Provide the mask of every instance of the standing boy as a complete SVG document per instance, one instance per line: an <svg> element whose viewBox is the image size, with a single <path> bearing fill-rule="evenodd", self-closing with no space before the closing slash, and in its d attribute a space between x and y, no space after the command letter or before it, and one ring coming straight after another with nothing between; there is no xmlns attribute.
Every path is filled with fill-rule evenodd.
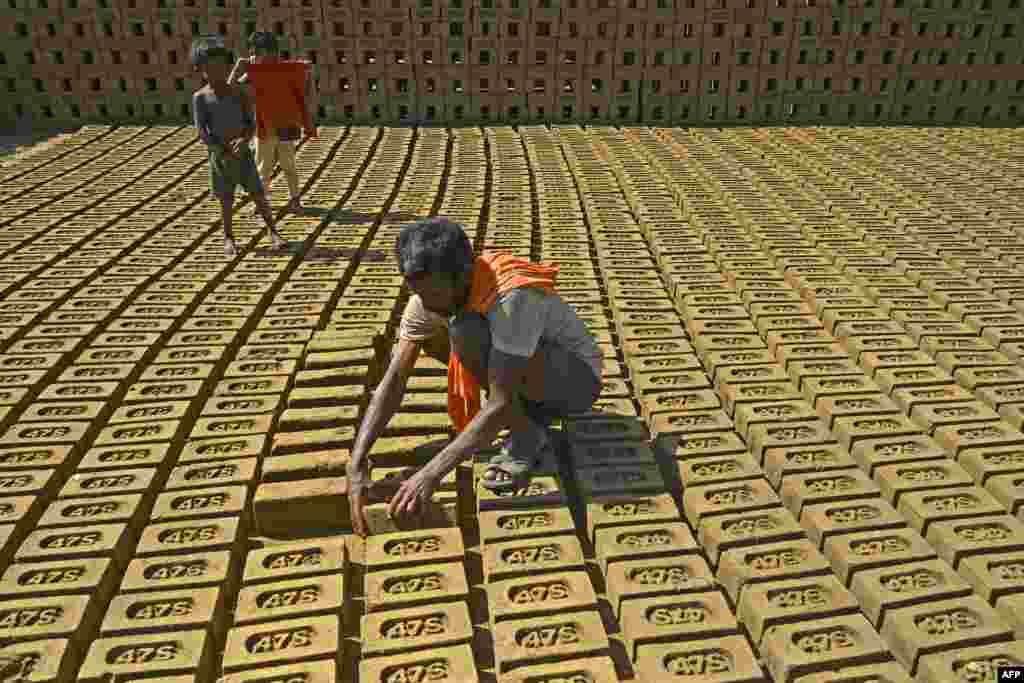
<svg viewBox="0 0 1024 683"><path fill-rule="evenodd" d="M240 185L251 195L266 224L275 249L282 249L286 244L278 232L249 145L255 131L255 122L249 98L236 86L228 85L227 78L231 63L231 54L223 45L198 43L193 45L192 58L195 68L203 74L207 84L193 94L194 122L200 138L209 151L211 190L221 201L226 255L233 257L239 252L232 233L232 212L235 188Z"/></svg>
<svg viewBox="0 0 1024 683"><path fill-rule="evenodd" d="M289 210L296 212L301 210L300 187L295 162L296 143L303 137L315 137L314 112L315 88L313 82L311 65L308 61L295 60L307 66L304 87L304 111L295 113L295 120L281 125L277 122L268 121L265 113L257 109L258 134L256 144L256 160L264 186L269 189L275 165L279 163L288 184L290 196ZM280 57L280 49L276 37L270 32L254 32L248 40L251 52L249 59L238 59L227 83L251 84L248 69L249 64L275 64L284 63ZM288 97L288 93L282 93L282 100Z"/></svg>

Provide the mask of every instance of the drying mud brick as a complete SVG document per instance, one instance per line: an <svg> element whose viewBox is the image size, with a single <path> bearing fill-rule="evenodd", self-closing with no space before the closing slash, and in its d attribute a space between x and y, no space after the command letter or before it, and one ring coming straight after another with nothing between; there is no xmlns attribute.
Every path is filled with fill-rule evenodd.
<svg viewBox="0 0 1024 683"><path fill-rule="evenodd" d="M95 628L102 611L102 606L93 601L89 595L65 595L46 597L38 596L31 598L0 602L0 636L6 642L23 640L65 638L70 640L74 648L80 651L87 645L83 635Z"/></svg>
<svg viewBox="0 0 1024 683"><path fill-rule="evenodd" d="M350 426L299 432L278 432L273 435L271 455L279 456L312 451L318 451L330 449L350 448L355 437L355 428Z"/></svg>
<svg viewBox="0 0 1024 683"><path fill-rule="evenodd" d="M607 596L618 618L621 614L621 608L629 601L640 598L677 595L710 590L714 584L714 577L706 561L699 555L678 554L664 557L623 561L610 564L605 572Z"/></svg>
<svg viewBox="0 0 1024 683"><path fill-rule="evenodd" d="M317 430L347 424L354 424L358 417L359 407L355 405L335 406L327 408L297 409L286 410L279 418L277 428L283 431L306 431Z"/></svg>
<svg viewBox="0 0 1024 683"><path fill-rule="evenodd" d="M763 462L764 474L773 487L778 489L786 478L802 474L821 473L851 468L857 465L848 452L837 443L817 446L803 446L769 449L765 451Z"/></svg>
<svg viewBox="0 0 1024 683"><path fill-rule="evenodd" d="M956 568L964 559L973 555L1024 551L1024 525L1017 519L1009 515L995 515L990 517L980 517L963 520L936 522L930 525L926 538L935 548L941 558Z"/></svg>
<svg viewBox="0 0 1024 683"><path fill-rule="evenodd" d="M886 501L877 498L848 501L841 501L803 506L799 521L810 539L822 548L826 540L835 535L901 528L906 527L906 522L898 512Z"/></svg>
<svg viewBox="0 0 1024 683"><path fill-rule="evenodd" d="M272 394L257 395L222 397L215 396L207 401L202 410L202 415L210 417L270 413L276 412L281 401L281 396Z"/></svg>
<svg viewBox="0 0 1024 683"><path fill-rule="evenodd" d="M835 667L829 670L796 678L793 683L861 683L868 681L875 683L913 683L912 679L901 665L895 662L856 666Z"/></svg>
<svg viewBox="0 0 1024 683"><path fill-rule="evenodd" d="M210 518L206 519L193 519L174 522L155 523L148 526L141 533L136 551L136 556L187 554L225 550L238 551L245 538L244 524L237 518Z"/></svg>
<svg viewBox="0 0 1024 683"><path fill-rule="evenodd" d="M1013 641L1012 628L1004 621L996 610L978 596L935 602L889 610L880 634L891 644L894 657L913 674L917 671L919 661L921 657L961 648Z"/></svg>
<svg viewBox="0 0 1024 683"><path fill-rule="evenodd" d="M848 502L876 498L880 497L880 488L860 469L854 468L847 470L839 470L818 474L804 474L788 477L782 484L780 491L782 502L795 516L799 516L805 506L810 505L844 501Z"/></svg>
<svg viewBox="0 0 1024 683"><path fill-rule="evenodd" d="M167 492L157 497L150 515L151 520L165 522L193 518L220 517L237 517L247 522L249 514L248 498L250 491L244 486L221 487Z"/></svg>
<svg viewBox="0 0 1024 683"><path fill-rule="evenodd" d="M1024 631L1024 622L1021 621L1024 616L1024 610L1022 610L1022 599L1024 595L1017 594L1001 598L995 605L999 614L1005 623L1013 630L1015 637L1019 639L1020 634Z"/></svg>
<svg viewBox="0 0 1024 683"><path fill-rule="evenodd" d="M75 675L79 664L80 653L68 639L46 639L26 642L9 643L0 648L0 658L7 662L14 662L18 666L12 673L26 675L25 681L52 683L71 683L77 680Z"/></svg>
<svg viewBox="0 0 1024 683"><path fill-rule="evenodd" d="M532 540L519 540L485 545L482 550L483 567L485 580L488 584L509 579L517 579L529 576L547 575L556 572L571 572L582 571L585 567L584 553L578 539L573 534Z"/></svg>
<svg viewBox="0 0 1024 683"><path fill-rule="evenodd" d="M261 532L266 535L284 537L321 531L343 530L350 526L347 492L347 482L343 477L267 483L259 486L253 500L253 511L256 523Z"/></svg>
<svg viewBox="0 0 1024 683"><path fill-rule="evenodd" d="M383 502L370 504L364 510L369 533L376 535L420 529L435 529L457 526L461 515L470 513L460 511L459 504L466 505L466 500L460 501L457 491L437 491L431 500L422 505L415 516L392 517L389 512L389 503ZM371 488L371 496L375 496L376 488Z"/></svg>
<svg viewBox="0 0 1024 683"><path fill-rule="evenodd" d="M455 602L467 599L469 587L462 563L450 563L423 565L376 571L366 574L364 592L366 613L438 602Z"/></svg>
<svg viewBox="0 0 1024 683"><path fill-rule="evenodd" d="M46 469L51 468L59 470L66 470L73 462L73 457L77 452L75 445L65 444L67 445L48 445L6 449L0 450L0 471L32 469Z"/></svg>
<svg viewBox="0 0 1024 683"><path fill-rule="evenodd" d="M631 560L699 552L699 548L688 526L680 521L669 523L641 524L600 529L595 532L595 553L602 570L606 571L609 565L618 561Z"/></svg>
<svg viewBox="0 0 1024 683"><path fill-rule="evenodd" d="M180 400L198 398L203 391L204 381L196 380L161 381L149 382L140 382L130 385L123 399L125 403L146 402L175 399Z"/></svg>
<svg viewBox="0 0 1024 683"><path fill-rule="evenodd" d="M660 414L688 410L708 411L718 409L722 404L712 389L697 389L689 391L677 391L661 392L645 396L641 401L641 413L647 421Z"/></svg>
<svg viewBox="0 0 1024 683"><path fill-rule="evenodd" d="M733 415L738 407L743 405L779 401L801 400L805 396L798 392L792 382L785 380L772 382L757 382L745 384L735 384L718 387L718 394L722 400L722 405L727 414Z"/></svg>
<svg viewBox="0 0 1024 683"><path fill-rule="evenodd" d="M832 576L820 576L800 579L755 584L744 590L736 612L755 644L760 644L765 633L773 627L796 622L810 622L837 616L859 614L860 609L854 595Z"/></svg>
<svg viewBox="0 0 1024 683"><path fill-rule="evenodd" d="M830 562L834 573L848 586L858 571L916 561L935 559L936 554L933 548L914 530L907 528L899 528L833 536L825 541L823 552Z"/></svg>
<svg viewBox="0 0 1024 683"><path fill-rule="evenodd" d="M58 493L58 498L81 498L138 493L145 493L151 485L156 474L155 468L140 468L136 469L113 469L101 472L74 473Z"/></svg>
<svg viewBox="0 0 1024 683"><path fill-rule="evenodd" d="M128 446L113 446L94 448L87 451L78 465L78 472L84 472L95 470L106 470L118 467L160 467L169 458L171 443L135 444Z"/></svg>
<svg viewBox="0 0 1024 683"><path fill-rule="evenodd" d="M73 444L82 442L90 430L90 422L28 422L16 424L10 427L0 440L0 447L15 447L38 446L56 444Z"/></svg>
<svg viewBox="0 0 1024 683"><path fill-rule="evenodd" d="M890 611L925 603L964 598L971 595L971 586L944 561L933 559L896 564L891 566L865 570L857 573L852 581L851 588L864 613L877 629L889 623L885 620Z"/></svg>
<svg viewBox="0 0 1024 683"><path fill-rule="evenodd" d="M491 490L481 485L477 485L477 495L478 511L505 509L536 509L551 506L555 507L567 505L567 500L556 477L552 476L534 476L527 486L516 490L498 493Z"/></svg>
<svg viewBox="0 0 1024 683"><path fill-rule="evenodd" d="M32 495L27 496L18 496L0 499L0 524L14 524L19 522L29 516L33 517L37 514L43 503L43 499Z"/></svg>
<svg viewBox="0 0 1024 683"><path fill-rule="evenodd" d="M335 667L327 666L322 661L293 665L263 667L249 671L245 671L221 677L219 683L258 683L262 681L289 681L295 683L336 683L335 672ZM190 681L175 681L166 683L194 683Z"/></svg>
<svg viewBox="0 0 1024 683"><path fill-rule="evenodd" d="M709 683L761 683L766 680L758 659L743 636L735 635L718 638L697 640L680 643L641 645L636 658L636 669L646 680L655 681L691 679Z"/></svg>
<svg viewBox="0 0 1024 683"><path fill-rule="evenodd" d="M836 418L859 417L873 415L897 415L904 411L894 401L882 394L874 395L862 394L851 396L822 396L817 399L815 407L817 413L830 427L834 427Z"/></svg>
<svg viewBox="0 0 1024 683"><path fill-rule="evenodd" d="M831 574L831 569L825 557L808 540L796 540L728 550L720 555L717 571L717 578L725 589L734 603L738 601L743 588L756 583Z"/></svg>
<svg viewBox="0 0 1024 683"><path fill-rule="evenodd" d="M854 448L862 439L871 438L876 438L882 435L889 437L914 436L921 434L922 430L908 418L902 415L882 414L880 415L868 415L852 417L839 417L833 420L832 429L841 444L848 449Z"/></svg>
<svg viewBox="0 0 1024 683"><path fill-rule="evenodd" d="M131 495L59 500L51 504L44 512L37 524L38 527L72 526L86 524L97 524L123 522L133 528L145 522L140 514L143 495ZM0 502L0 509L4 508L2 502Z"/></svg>
<svg viewBox="0 0 1024 683"><path fill-rule="evenodd" d="M178 420L144 422L110 426L103 429L94 442L96 446L122 446L140 443L167 441L172 441L182 423Z"/></svg>
<svg viewBox="0 0 1024 683"><path fill-rule="evenodd" d="M218 383L212 392L214 396L232 396L236 397L258 395L280 395L286 393L290 385L289 377L279 376L262 376L244 379L225 380Z"/></svg>
<svg viewBox="0 0 1024 683"><path fill-rule="evenodd" d="M122 593L146 591L161 591L229 584L234 582L237 568L229 551L223 551L177 556L157 556L132 560L125 571L120 589Z"/></svg>
<svg viewBox="0 0 1024 683"><path fill-rule="evenodd" d="M934 437L937 442L958 457L971 449L1018 445L1024 445L1024 434L1005 421L994 423L986 423L938 427L934 433Z"/></svg>
<svg viewBox="0 0 1024 683"><path fill-rule="evenodd" d="M874 479L879 485L882 495L896 506L902 494L907 492L927 490L938 490L946 488L972 485L974 481L968 472L954 462L935 461L913 464L887 465L876 468L873 473Z"/></svg>
<svg viewBox="0 0 1024 683"><path fill-rule="evenodd" d="M346 547L343 539L320 539L287 544L275 544L250 551L246 558L243 580L244 585L260 584L297 578L324 575L343 575L346 569Z"/></svg>
<svg viewBox="0 0 1024 683"><path fill-rule="evenodd" d="M464 603L457 603L420 607L369 614L362 617L361 630L363 647L361 653L362 657L373 657L385 655L396 655L437 648L444 648L473 643L473 628L468 608Z"/></svg>
<svg viewBox="0 0 1024 683"><path fill-rule="evenodd" d="M92 642L77 679L83 683L99 683L112 677L128 679L138 677L181 675L190 675L199 680L212 674L214 656L211 640L204 630L195 630L147 635L135 635L100 639Z"/></svg>
<svg viewBox="0 0 1024 683"><path fill-rule="evenodd" d="M930 525L935 522L950 521L992 515L1004 514L1007 510L989 493L976 485L957 488L940 489L935 491L918 491L906 493L901 497L897 509L907 520L910 525L926 537Z"/></svg>
<svg viewBox="0 0 1024 683"><path fill-rule="evenodd" d="M570 443L569 457L576 468L593 468L607 466L621 465L654 464L655 456L650 446L642 442L614 442L602 443Z"/></svg>
<svg viewBox="0 0 1024 683"><path fill-rule="evenodd" d="M758 462L763 462L764 454L768 449L801 446L823 445L835 443L835 439L823 422L814 422L796 423L789 425L761 424L752 426L749 431L748 438L751 453Z"/></svg>
<svg viewBox="0 0 1024 683"><path fill-rule="evenodd" d="M723 455L742 454L747 452L746 444L734 430L699 434L692 437L682 435L662 436L655 440L655 449L670 459L677 459L684 460L699 457L706 457Z"/></svg>
<svg viewBox="0 0 1024 683"><path fill-rule="evenodd" d="M591 656L599 656L607 653L609 644L600 616L596 611L589 612L567 612L556 615L531 619L506 621L498 624L493 629L496 669L502 675L516 668L523 666L550 663Z"/></svg>
<svg viewBox="0 0 1024 683"><path fill-rule="evenodd" d="M547 616L568 611L588 611L597 608L597 597L588 575L582 571L527 576L488 583L486 590L491 627L502 621Z"/></svg>
<svg viewBox="0 0 1024 683"><path fill-rule="evenodd" d="M258 458L241 458L211 463L201 463L180 466L171 470L164 488L166 490L180 490L216 486L241 485L250 488L254 485L258 466Z"/></svg>
<svg viewBox="0 0 1024 683"><path fill-rule="evenodd" d="M587 506L587 538L594 544L596 530L608 527L658 522L673 522L679 520L679 511L673 498L666 494L643 496L607 496L588 501Z"/></svg>
<svg viewBox="0 0 1024 683"><path fill-rule="evenodd" d="M620 620L626 645L632 659L636 661L639 648L644 645L682 640L705 639L739 634L739 626L723 594L719 590L681 595L643 598L628 601L622 606Z"/></svg>
<svg viewBox="0 0 1024 683"><path fill-rule="evenodd" d="M471 645L464 644L411 653L367 658L359 663L359 681L366 683L391 683L395 681L408 681L419 680L440 683L479 683Z"/></svg>
<svg viewBox="0 0 1024 683"><path fill-rule="evenodd" d="M345 601L345 586L343 574L309 576L298 579L257 584L245 587L239 592L235 610L234 623L238 625L324 614L342 618Z"/></svg>
<svg viewBox="0 0 1024 683"><path fill-rule="evenodd" d="M293 454L266 458L263 463L262 472L262 481L266 483L281 482L291 482L310 479L338 478L345 475L350 456L348 449L333 449L327 450Z"/></svg>
<svg viewBox="0 0 1024 683"><path fill-rule="evenodd" d="M683 494L683 508L686 519L692 527L699 528L703 519L717 515L762 510L777 507L781 501L767 481L762 478L726 483L688 487Z"/></svg>
<svg viewBox="0 0 1024 683"><path fill-rule="evenodd" d="M46 528L33 531L22 544L15 554L15 561L22 562L76 560L94 557L108 557L117 561L121 560L126 552L130 552L129 544L128 524L102 524L98 525L58 528Z"/></svg>
<svg viewBox="0 0 1024 683"><path fill-rule="evenodd" d="M736 407L734 416L736 430L745 436L752 425L769 423L778 424L793 422L813 422L819 420L819 414L815 412L807 402L802 400L786 400L780 401L745 403Z"/></svg>
<svg viewBox="0 0 1024 683"><path fill-rule="evenodd" d="M873 475L877 467L885 465L907 463L922 463L929 461L945 460L949 457L945 450L933 440L922 434L912 436L870 438L859 441L850 452L853 458L864 472Z"/></svg>
<svg viewBox="0 0 1024 683"><path fill-rule="evenodd" d="M341 625L337 616L321 616L278 621L232 628L228 633L223 658L223 673L232 673L248 669L257 669L271 664L280 665L322 660L323 669L340 668L341 650Z"/></svg>
<svg viewBox="0 0 1024 683"><path fill-rule="evenodd" d="M680 480L685 488L692 486L700 486L731 481L762 478L764 475L762 470L750 455L744 454L733 455L733 456L698 458L677 462L677 466Z"/></svg>
<svg viewBox="0 0 1024 683"><path fill-rule="evenodd" d="M185 630L207 630L214 638L226 628L225 619L224 591L217 587L210 588L126 594L116 596L110 603L100 629L100 637L111 637Z"/></svg>
<svg viewBox="0 0 1024 683"><path fill-rule="evenodd" d="M373 571L452 562L460 562L464 559L465 551L461 532L455 528L440 528L427 530L399 532L381 535L370 535L364 541L364 560L367 571Z"/></svg>
<svg viewBox="0 0 1024 683"><path fill-rule="evenodd" d="M252 415L217 417L202 417L195 420L193 428L188 438L193 439L214 438L232 435L253 434L264 434L270 432L273 427L274 415Z"/></svg>
<svg viewBox="0 0 1024 683"><path fill-rule="evenodd" d="M19 421L26 422L37 421L41 422L65 419L86 420L95 420L105 408L105 403L101 401L79 401L81 402L37 403L27 406L19 417Z"/></svg>
<svg viewBox="0 0 1024 683"><path fill-rule="evenodd" d="M891 397L901 408L902 412L910 415L915 409L964 401L972 401L974 396L962 387L958 385L939 385L930 387L914 387L893 391Z"/></svg>
<svg viewBox="0 0 1024 683"><path fill-rule="evenodd" d="M699 528L699 539L712 565L716 566L722 553L731 549L755 545L801 539L805 535L803 529L791 513L783 508L777 507L768 509L721 515L703 519Z"/></svg>
<svg viewBox="0 0 1024 683"><path fill-rule="evenodd" d="M915 680L921 683L944 683L950 681L996 681L999 667L1020 666L1024 665L1024 641L1018 641L975 646L922 656L918 666L919 671Z"/></svg>
<svg viewBox="0 0 1024 683"><path fill-rule="evenodd" d="M114 411L107 423L120 424L138 422L144 422L161 419L184 419L190 406L190 401L167 401L125 405Z"/></svg>
<svg viewBox="0 0 1024 683"><path fill-rule="evenodd" d="M32 597L83 594L91 594L98 604L105 604L120 578L115 565L109 558L93 558L73 561L67 561L13 564L6 571L0 584L0 595L5 599L22 599Z"/></svg>
<svg viewBox="0 0 1024 683"><path fill-rule="evenodd" d="M985 488L1013 514L1021 517L1024 503L1024 477L1017 474L993 476L987 479Z"/></svg>
<svg viewBox="0 0 1024 683"><path fill-rule="evenodd" d="M588 498L610 495L652 492L660 493L668 489L657 464L647 465L625 465L580 469L575 471L576 479L582 495Z"/></svg>
<svg viewBox="0 0 1024 683"><path fill-rule="evenodd" d="M1014 594L1024 592L1024 552L1015 552L980 555L965 558L959 564L958 571L971 585L977 593L991 603L997 602L1000 598Z"/></svg>
<svg viewBox="0 0 1024 683"><path fill-rule="evenodd" d="M846 665L883 663L892 660L886 644L866 619L860 615L847 615L810 622L784 625L769 629L762 640L760 650L769 671L777 683L791 683L795 677Z"/></svg>
<svg viewBox="0 0 1024 683"><path fill-rule="evenodd" d="M612 659L608 656L579 659L574 659L562 662L529 666L517 669L501 679L510 683L532 683L537 682L554 683L560 681L564 681L568 683L582 682L591 683L615 683L618 679Z"/></svg>
<svg viewBox="0 0 1024 683"><path fill-rule="evenodd" d="M1019 473L1024 472L1024 446L1005 446L967 450L958 458L958 462L969 472L976 482L985 486L991 476L1012 476Z"/></svg>
<svg viewBox="0 0 1024 683"><path fill-rule="evenodd" d="M651 418L651 432L656 436L678 434L692 435L729 429L733 426L728 416L722 410L700 411L688 411L659 413Z"/></svg>
<svg viewBox="0 0 1024 683"><path fill-rule="evenodd" d="M641 422L635 419L625 418L619 419L610 418L604 419L568 421L565 425L566 438L571 441L588 442L630 441L644 441L649 438L647 430Z"/></svg>

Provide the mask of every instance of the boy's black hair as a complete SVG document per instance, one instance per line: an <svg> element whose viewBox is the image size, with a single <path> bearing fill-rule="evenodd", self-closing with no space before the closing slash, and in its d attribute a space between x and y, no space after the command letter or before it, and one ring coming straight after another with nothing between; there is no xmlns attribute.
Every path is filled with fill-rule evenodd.
<svg viewBox="0 0 1024 683"><path fill-rule="evenodd" d="M231 54L225 44L224 40L221 36L215 35L213 36L207 36L194 40L191 47L191 61L194 67L201 67L209 63L211 59L223 58L230 60Z"/></svg>
<svg viewBox="0 0 1024 683"><path fill-rule="evenodd" d="M265 31L257 31L250 35L247 42L251 49L263 51L273 54L279 53L279 46L277 38L273 33Z"/></svg>
<svg viewBox="0 0 1024 683"><path fill-rule="evenodd" d="M405 226L400 232L396 240L396 254L401 274L408 278L428 273L433 274L444 274L454 281L458 281L471 273L475 262L472 246L466 234L461 226L442 217L435 217Z"/></svg>

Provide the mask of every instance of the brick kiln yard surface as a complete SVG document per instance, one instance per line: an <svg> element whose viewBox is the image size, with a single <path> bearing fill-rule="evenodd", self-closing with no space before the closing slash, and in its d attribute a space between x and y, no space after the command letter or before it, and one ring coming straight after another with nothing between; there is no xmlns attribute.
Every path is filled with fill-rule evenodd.
<svg viewBox="0 0 1024 683"><path fill-rule="evenodd" d="M0 416L0 655L6 680L212 682L299 681L306 683L729 681L933 683L992 679L999 663L1024 662L1024 220L1021 129L913 129L326 128L297 155L308 212L280 220L292 250L272 253L247 205L238 210L239 260L224 260L217 203L207 193L206 155L191 128L86 128L1 170ZM364 545L349 537L344 467L358 419L380 374L405 295L389 254L399 225L435 213L461 221L479 245L561 263L560 291L589 322L608 358L600 410L560 425L560 456L518 495L496 496L473 486L481 465L465 465L441 485L424 530L396 530L378 503L367 511L376 534ZM447 436L444 368L424 359L410 383L409 399L373 452L374 479L385 480L430 457Z"/></svg>

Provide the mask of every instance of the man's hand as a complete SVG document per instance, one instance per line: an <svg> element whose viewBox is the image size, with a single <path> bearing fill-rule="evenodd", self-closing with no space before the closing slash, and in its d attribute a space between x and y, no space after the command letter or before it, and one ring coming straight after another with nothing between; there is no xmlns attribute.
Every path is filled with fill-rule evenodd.
<svg viewBox="0 0 1024 683"><path fill-rule="evenodd" d="M424 467L402 483L398 491L391 499L388 510L389 515L393 520L414 515L422 511L426 504L430 502L440 481L435 477Z"/></svg>
<svg viewBox="0 0 1024 683"><path fill-rule="evenodd" d="M368 534L368 526L365 514L365 508L369 502L369 490L370 486L369 475L366 467L350 461L347 470L348 498L350 509L350 516L354 533L364 539Z"/></svg>
<svg viewBox="0 0 1024 683"><path fill-rule="evenodd" d="M228 146L233 156L238 156L242 151L244 147L248 142L246 138L240 137L230 142Z"/></svg>

